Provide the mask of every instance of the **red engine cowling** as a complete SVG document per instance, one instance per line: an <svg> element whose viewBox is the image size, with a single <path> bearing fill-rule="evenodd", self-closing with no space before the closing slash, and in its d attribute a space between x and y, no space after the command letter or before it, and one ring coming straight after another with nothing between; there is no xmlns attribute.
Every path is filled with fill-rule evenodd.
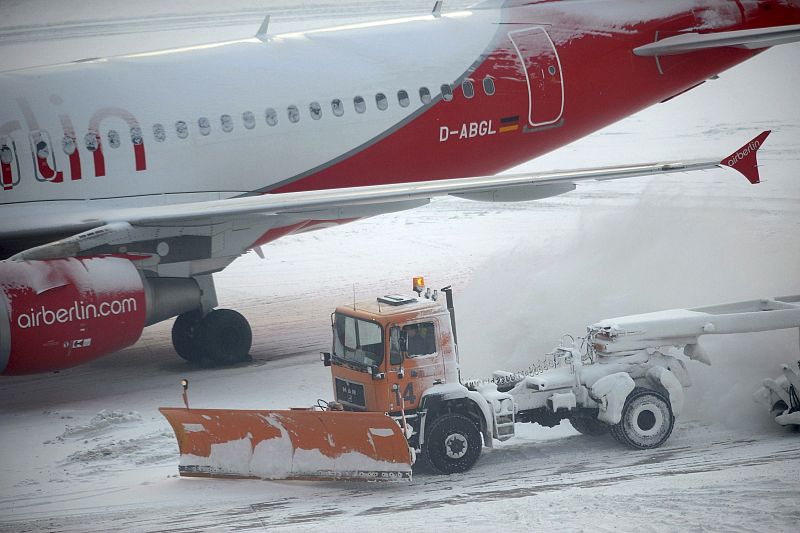
<svg viewBox="0 0 800 533"><path fill-rule="evenodd" d="M132 263L126 259L109 257L79 259L73 258L42 261L0 261L0 375L17 375L52 371L74 366L129 346L136 342L144 329L146 317L146 304L142 278Z"/></svg>

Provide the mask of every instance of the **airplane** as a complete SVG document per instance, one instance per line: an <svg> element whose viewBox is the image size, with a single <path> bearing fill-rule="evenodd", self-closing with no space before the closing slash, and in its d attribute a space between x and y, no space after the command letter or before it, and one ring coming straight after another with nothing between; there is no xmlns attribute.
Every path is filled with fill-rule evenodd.
<svg viewBox="0 0 800 533"><path fill-rule="evenodd" d="M191 362L217 366L248 360L252 337L250 325L236 310L218 309L213 277L245 252L286 236L423 205L436 196L451 195L481 201L528 201L570 192L578 182L731 167L758 183L756 152L766 139L766 131L726 158L634 164L533 174L495 175L503 170L553 150L656 103L668 101L771 46L800 40L800 2L793 0L687 0L663 2L624 0L485 0L466 10L446 11L438 1L430 14L272 35L267 20L252 38L0 72L0 347L0 374L8 376L55 371L86 362L134 344L146 326L176 317L171 336L176 353Z"/></svg>

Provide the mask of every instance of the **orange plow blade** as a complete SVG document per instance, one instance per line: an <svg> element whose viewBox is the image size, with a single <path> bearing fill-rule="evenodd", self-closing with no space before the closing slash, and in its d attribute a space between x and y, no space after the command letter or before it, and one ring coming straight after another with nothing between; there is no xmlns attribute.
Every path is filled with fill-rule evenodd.
<svg viewBox="0 0 800 533"><path fill-rule="evenodd" d="M175 432L180 450L179 472L181 476L321 480L411 480L412 454L402 431L395 421L383 414L308 410L247 410L160 408Z"/></svg>

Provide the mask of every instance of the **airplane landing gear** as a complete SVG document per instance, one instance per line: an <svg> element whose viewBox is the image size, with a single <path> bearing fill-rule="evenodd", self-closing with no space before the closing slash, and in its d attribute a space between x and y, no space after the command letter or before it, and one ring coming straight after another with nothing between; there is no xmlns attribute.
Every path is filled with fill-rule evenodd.
<svg viewBox="0 0 800 533"><path fill-rule="evenodd" d="M250 360L249 352L252 344L252 333L248 322L240 313L227 309L216 309L203 316L201 312L196 310L179 315L173 324L172 333L173 346L180 357L190 362L206 366L222 366Z"/></svg>
<svg viewBox="0 0 800 533"><path fill-rule="evenodd" d="M174 349L180 357L190 362L198 363L201 356L200 349L201 342L199 338L202 330L200 326L202 319L202 314L199 310L195 310L178 315L172 327L172 341Z"/></svg>

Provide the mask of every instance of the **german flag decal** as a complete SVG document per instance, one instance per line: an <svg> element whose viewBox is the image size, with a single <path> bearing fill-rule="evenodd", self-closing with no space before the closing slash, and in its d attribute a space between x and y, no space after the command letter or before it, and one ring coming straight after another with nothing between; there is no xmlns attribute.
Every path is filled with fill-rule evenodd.
<svg viewBox="0 0 800 533"><path fill-rule="evenodd" d="M515 131L519 129L519 115L513 116L500 118L500 126L498 130L499 133L503 133Z"/></svg>

